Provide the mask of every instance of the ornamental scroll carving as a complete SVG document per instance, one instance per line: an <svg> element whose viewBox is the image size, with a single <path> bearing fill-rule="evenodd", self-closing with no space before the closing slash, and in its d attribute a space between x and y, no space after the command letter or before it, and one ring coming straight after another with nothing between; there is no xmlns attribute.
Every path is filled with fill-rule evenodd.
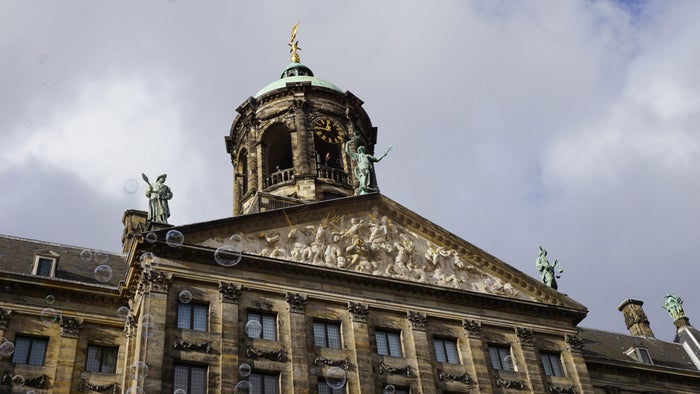
<svg viewBox="0 0 700 394"><path fill-rule="evenodd" d="M205 342L200 344L196 344L187 342L176 336L172 340L172 348L175 350L180 350L190 352L200 352L208 354L210 353L212 349L211 342Z"/></svg>
<svg viewBox="0 0 700 394"><path fill-rule="evenodd" d="M337 366L342 368L345 370L351 370L352 365L349 359L330 359L323 357L319 356L315 356L314 361L314 365L323 364L330 366Z"/></svg>
<svg viewBox="0 0 700 394"><path fill-rule="evenodd" d="M406 376L411 378L411 367L408 365L401 367L394 367L387 364L379 360L378 366L378 370L379 374L384 374L384 372L391 374L398 374Z"/></svg>
<svg viewBox="0 0 700 394"><path fill-rule="evenodd" d="M86 388L87 390L95 392L106 392L110 391L115 392L116 383L113 383L105 385L100 385L92 384L84 379L80 379L78 386L78 392L84 392Z"/></svg>
<svg viewBox="0 0 700 394"><path fill-rule="evenodd" d="M292 294L287 292L286 299L290 306L290 311L294 313L305 313L305 307L308 301L306 296L301 295L297 293Z"/></svg>
<svg viewBox="0 0 700 394"><path fill-rule="evenodd" d="M241 294L242 290L241 285L237 285L233 283L229 283L220 281L219 284L219 290L221 297L222 301L231 303L235 303L237 304Z"/></svg>
<svg viewBox="0 0 700 394"><path fill-rule="evenodd" d="M425 331L425 325L427 321L427 316L425 313L410 311L407 312L407 317L411 324L412 329L421 331Z"/></svg>
<svg viewBox="0 0 700 394"><path fill-rule="evenodd" d="M519 340L520 344L525 345L530 345L533 343L534 335L533 330L531 329L520 327L516 327L516 333Z"/></svg>
<svg viewBox="0 0 700 394"><path fill-rule="evenodd" d="M468 334L472 337L478 337L481 335L482 327L481 322L474 320L464 320L463 323L463 327Z"/></svg>
<svg viewBox="0 0 700 394"><path fill-rule="evenodd" d="M73 317L67 317L61 316L60 323L61 331L60 329L60 334L62 337L73 338L78 338L83 324L82 321L77 319Z"/></svg>
<svg viewBox="0 0 700 394"><path fill-rule="evenodd" d="M136 332L136 325L134 317L132 314L128 314L125 318L124 326L124 330L123 331L126 338L132 338L135 336Z"/></svg>
<svg viewBox="0 0 700 394"><path fill-rule="evenodd" d="M47 381L48 376L44 374L34 377L28 377L20 375L13 375L9 372L5 372L0 380L0 385L24 386L42 389L46 387Z"/></svg>
<svg viewBox="0 0 700 394"><path fill-rule="evenodd" d="M566 334L565 337L565 341L567 344L570 350L581 350L584 346L584 341L580 336L576 335Z"/></svg>
<svg viewBox="0 0 700 394"><path fill-rule="evenodd" d="M253 359L260 358L267 359L273 361L284 362L289 361L285 351L283 349L275 350L267 350L255 348L248 344L246 346L246 357Z"/></svg>
<svg viewBox="0 0 700 394"><path fill-rule="evenodd" d="M577 394L577 390L572 386L574 385L562 386L555 385L551 383L547 383L547 389L549 393L554 393L573 394Z"/></svg>
<svg viewBox="0 0 700 394"><path fill-rule="evenodd" d="M348 309L352 316L352 320L356 322L362 322L367 323L367 318L369 311L368 305L360 303L348 302Z"/></svg>
<svg viewBox="0 0 700 394"><path fill-rule="evenodd" d="M476 383L467 373L465 373L461 375L449 374L442 370L438 370L438 377L440 380L444 380L449 379L449 380L458 381L468 385L472 385Z"/></svg>
<svg viewBox="0 0 700 394"><path fill-rule="evenodd" d="M522 390L526 389L526 385L524 381L520 380L513 380L505 379L498 377L497 377L495 381L497 387L512 388L520 390Z"/></svg>
<svg viewBox="0 0 700 394"><path fill-rule="evenodd" d="M439 245L395 222L374 207L366 212L353 215L341 215L328 212L325 218L306 224L289 222L289 226L249 234L239 233L241 249L254 254L373 275L516 298L532 299L518 291L513 285L485 272L474 263L482 260L481 256ZM226 244L228 238L212 238L204 242L203 246L218 247Z"/></svg>
<svg viewBox="0 0 700 394"><path fill-rule="evenodd" d="M166 274L162 272L151 269L143 272L137 288L137 292L142 294L152 292L163 293L167 293L169 285L172 283L172 274Z"/></svg>

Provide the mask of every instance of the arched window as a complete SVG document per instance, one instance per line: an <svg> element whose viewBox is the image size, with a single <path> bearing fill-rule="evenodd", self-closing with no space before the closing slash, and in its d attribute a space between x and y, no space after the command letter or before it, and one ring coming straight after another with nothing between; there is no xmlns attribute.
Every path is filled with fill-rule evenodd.
<svg viewBox="0 0 700 394"><path fill-rule="evenodd" d="M284 125L278 123L269 127L265 132L262 140L264 188L293 180L293 155L290 132Z"/></svg>

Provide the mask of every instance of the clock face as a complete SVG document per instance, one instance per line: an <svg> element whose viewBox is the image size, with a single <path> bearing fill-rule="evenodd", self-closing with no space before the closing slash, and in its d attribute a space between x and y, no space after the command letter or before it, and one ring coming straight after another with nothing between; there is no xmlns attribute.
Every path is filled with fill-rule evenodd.
<svg viewBox="0 0 700 394"><path fill-rule="evenodd" d="M337 122L331 119L322 117L314 119L311 125L316 135L324 141L329 143L336 144L342 142L344 135L344 131L341 125Z"/></svg>

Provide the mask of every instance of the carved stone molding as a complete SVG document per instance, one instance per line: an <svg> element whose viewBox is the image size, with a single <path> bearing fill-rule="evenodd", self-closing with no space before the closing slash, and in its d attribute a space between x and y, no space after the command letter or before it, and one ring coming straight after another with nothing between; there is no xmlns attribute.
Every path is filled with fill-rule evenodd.
<svg viewBox="0 0 700 394"><path fill-rule="evenodd" d="M12 310L8 310L0 309L0 328L4 329L8 328L12 312Z"/></svg>
<svg viewBox="0 0 700 394"><path fill-rule="evenodd" d="M401 367L393 367L387 364L382 361L379 361L378 366L378 370L379 374L384 374L384 372L391 374L398 374L406 376L411 378L411 367L408 365Z"/></svg>
<svg viewBox="0 0 700 394"><path fill-rule="evenodd" d="M167 293L169 286L172 282L172 274L166 274L162 272L151 269L143 272L140 281L138 285L137 292L142 293L156 292L157 293Z"/></svg>
<svg viewBox="0 0 700 394"><path fill-rule="evenodd" d="M421 331L425 331L425 324L427 321L427 316L425 313L410 311L407 312L407 317L411 324L412 329Z"/></svg>
<svg viewBox="0 0 700 394"><path fill-rule="evenodd" d="M497 387L512 388L520 390L524 390L527 387L524 381L520 380L513 380L505 379L498 377L497 377L495 381Z"/></svg>
<svg viewBox="0 0 700 394"><path fill-rule="evenodd" d="M352 315L352 321L356 322L360 322L367 323L367 318L369 311L368 305L360 303L348 302L348 310Z"/></svg>
<svg viewBox="0 0 700 394"><path fill-rule="evenodd" d="M580 336L576 335L566 334L565 336L565 340L569 348L569 350L581 350L584 346L584 341Z"/></svg>
<svg viewBox="0 0 700 394"><path fill-rule="evenodd" d="M467 373L461 375L449 374L442 370L438 370L438 376L439 380L443 381L447 379L461 382L468 385L472 385L476 383Z"/></svg>
<svg viewBox="0 0 700 394"><path fill-rule="evenodd" d="M295 293L287 293L286 297L287 303L288 301L290 307L290 311L294 313L304 313L306 305L308 301L306 296Z"/></svg>
<svg viewBox="0 0 700 394"><path fill-rule="evenodd" d="M96 385L89 382L85 379L80 379L77 390L78 389L79 392L83 392L87 390L94 392L109 392L107 391L115 392L116 383L113 383L105 385Z"/></svg>
<svg viewBox="0 0 700 394"><path fill-rule="evenodd" d="M130 314L125 317L124 327L123 331L126 338L132 338L135 336L136 332L136 324L133 315Z"/></svg>
<svg viewBox="0 0 700 394"><path fill-rule="evenodd" d="M33 377L28 377L20 375L13 375L9 372L5 372L0 379L0 385L20 386L24 386L42 389L46 387L47 379L47 375L43 374L39 376Z"/></svg>
<svg viewBox="0 0 700 394"><path fill-rule="evenodd" d="M222 302L234 303L238 303L242 290L241 285L237 285L233 283L229 283L221 281L219 283L219 290Z"/></svg>
<svg viewBox="0 0 700 394"><path fill-rule="evenodd" d="M323 364L330 366L336 366L341 367L345 370L351 370L352 365L349 359L330 359L320 356L316 355L314 359L314 365Z"/></svg>
<svg viewBox="0 0 700 394"><path fill-rule="evenodd" d="M530 329L522 327L516 327L516 333L518 338L521 345L533 345L534 333L532 329Z"/></svg>
<svg viewBox="0 0 700 394"><path fill-rule="evenodd" d="M180 350L188 352L200 352L208 354L210 353L212 349L211 342L205 342L200 344L196 344L187 342L176 336L172 340L172 348L175 350Z"/></svg>
<svg viewBox="0 0 700 394"><path fill-rule="evenodd" d="M555 385L551 383L547 383L547 387L548 393L554 393L573 394L577 394L577 390L572 386L574 385L562 386Z"/></svg>
<svg viewBox="0 0 700 394"><path fill-rule="evenodd" d="M481 335L482 327L481 322L474 320L464 320L463 323L463 327L470 337L480 337Z"/></svg>
<svg viewBox="0 0 700 394"><path fill-rule="evenodd" d="M60 325L61 329L60 334L62 337L73 338L78 338L83 324L82 320L79 320L73 317L66 317L62 316L60 320Z"/></svg>
<svg viewBox="0 0 700 394"><path fill-rule="evenodd" d="M259 349L255 348L248 344L246 346L246 357L253 359L262 358L267 359L273 361L284 362L289 361L285 351L283 349L275 350L269 350Z"/></svg>

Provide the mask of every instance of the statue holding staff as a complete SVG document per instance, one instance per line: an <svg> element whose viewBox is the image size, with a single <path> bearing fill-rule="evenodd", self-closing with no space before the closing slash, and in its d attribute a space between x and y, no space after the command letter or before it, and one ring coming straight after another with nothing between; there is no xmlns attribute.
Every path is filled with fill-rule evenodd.
<svg viewBox="0 0 700 394"><path fill-rule="evenodd" d="M164 184L167 176L165 173L158 176L156 182L153 184L150 183L148 177L144 174L141 176L148 185L145 192L146 197L149 199L148 222L167 224L167 220L170 216L170 212L168 202L173 196L172 192L168 186Z"/></svg>
<svg viewBox="0 0 700 394"><path fill-rule="evenodd" d="M539 245L539 255L536 261L536 267L539 273L544 284L556 290L558 287L556 279L561 277L561 273L564 271L561 269L557 260L552 264L546 259L547 251Z"/></svg>
<svg viewBox="0 0 700 394"><path fill-rule="evenodd" d="M348 154L355 163L354 174L359 183L359 186L356 192L356 195L361 195L379 191L378 190L373 181L374 177L374 170L373 163L378 162L388 154L393 148L393 146L389 146L385 152L378 158L366 153L366 149L365 146L361 145L357 148L357 152L351 152L349 149L349 145L351 141L347 141L344 147L346 154ZM355 141L357 141L358 137L355 137Z"/></svg>

